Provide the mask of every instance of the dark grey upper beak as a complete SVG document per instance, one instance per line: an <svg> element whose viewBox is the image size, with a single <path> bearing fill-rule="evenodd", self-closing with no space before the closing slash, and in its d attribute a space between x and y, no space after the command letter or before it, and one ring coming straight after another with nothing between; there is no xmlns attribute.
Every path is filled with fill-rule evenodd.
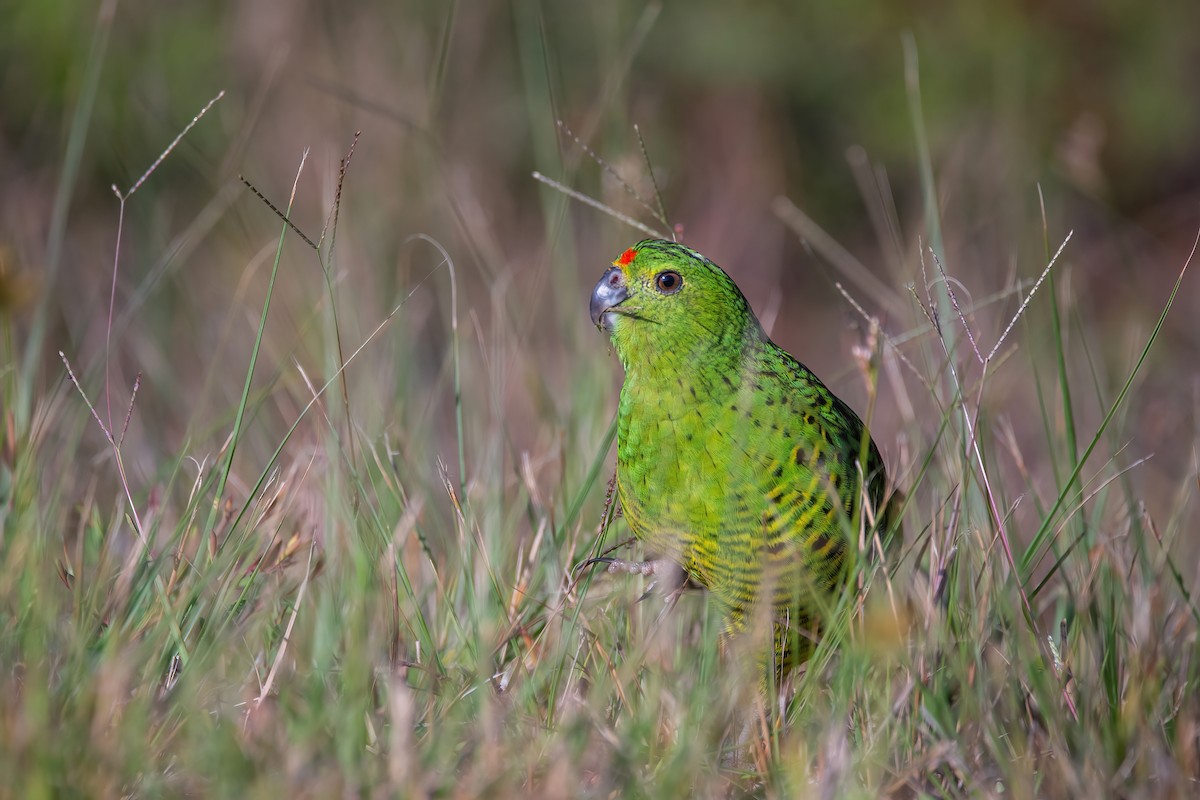
<svg viewBox="0 0 1200 800"><path fill-rule="evenodd" d="M590 299L589 310L591 319L594 324L607 330L611 328L604 314L622 302L628 297L624 273L617 267L613 267L606 271L594 288Z"/></svg>

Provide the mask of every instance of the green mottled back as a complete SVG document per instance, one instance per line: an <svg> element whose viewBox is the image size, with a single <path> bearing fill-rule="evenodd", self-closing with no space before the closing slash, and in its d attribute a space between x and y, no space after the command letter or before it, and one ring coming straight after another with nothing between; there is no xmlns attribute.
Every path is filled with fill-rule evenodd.
<svg viewBox="0 0 1200 800"><path fill-rule="evenodd" d="M785 617L804 628L842 585L857 547L850 532L860 501L860 474L867 475L871 505L878 509L884 500L885 467L860 418L808 369L769 340L736 284L715 263L680 244L646 239L625 252L601 280L592 296L592 320L608 330L625 371L618 416L618 496L630 528L649 550L679 563L693 579L708 588L725 608L731 631L743 627L754 604L770 602L776 613L776 652L781 668L804 657L786 644L779 620Z"/></svg>

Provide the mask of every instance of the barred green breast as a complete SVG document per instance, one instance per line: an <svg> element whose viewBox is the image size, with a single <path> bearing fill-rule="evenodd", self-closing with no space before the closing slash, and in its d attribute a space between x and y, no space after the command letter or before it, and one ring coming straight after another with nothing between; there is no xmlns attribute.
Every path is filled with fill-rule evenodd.
<svg viewBox="0 0 1200 800"><path fill-rule="evenodd" d="M738 287L720 267L692 249L664 240L644 240L623 253L595 286L590 303L593 322L608 331L625 372L618 413L617 495L631 530L650 552L677 562L691 578L711 591L724 610L730 633L744 628L753 608L768 604L775 619L775 667L782 670L804 659L807 648L786 630L816 626L817 614L841 590L857 548L852 523L858 516L864 478L870 503L878 510L884 501L886 477L883 460L859 417L805 366L769 340Z"/></svg>

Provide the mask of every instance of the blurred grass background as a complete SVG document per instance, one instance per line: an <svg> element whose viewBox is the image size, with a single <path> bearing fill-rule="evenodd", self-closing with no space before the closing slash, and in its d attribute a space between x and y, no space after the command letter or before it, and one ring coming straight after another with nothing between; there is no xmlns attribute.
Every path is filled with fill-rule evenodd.
<svg viewBox="0 0 1200 800"><path fill-rule="evenodd" d="M1133 366L1192 244L1200 216L1200 5L1065 0L1058 3L631 3L159 3L0 0L0 318L3 322L0 584L1 743L14 797L48 796L71 786L86 795L449 793L638 794L938 791L986 794L1014 776L970 755L955 761L910 729L853 741L802 714L753 767L717 755L737 694L679 720L661 706L679 669L719 670L712 637L699 657L679 647L660 672L639 673L632 633L607 678L580 667L655 613L618 592L589 607L567 588L567 571L592 548L612 459L605 447L619 370L584 312L588 290L610 260L641 234L532 180L534 169L646 220L625 191L555 126L560 119L640 192L653 192L632 126L640 127L672 225L737 279L773 335L863 413L869 394L851 351L869 332L834 286L839 280L929 374L941 374L933 337L906 285L923 298L937 268L921 254L934 237L918 159L931 157L944 260L986 353L1021 302L1011 287L1035 278L1069 230L1075 237L1011 339L1003 365L966 374L1015 538L1028 543ZM1044 633L1091 601L1073 593L1112 553L1128 610L1099 619L1130 653L1146 649L1143 622L1162 635L1190 607L1197 571L1197 419L1200 414L1200 293L1190 279L1084 478L1122 473L1112 493L1063 523L1085 543L1079 564L1037 604ZM1095 749L1070 740L1078 771L1028 785L1031 797L1112 786L1147 728L1173 748L1196 734L1181 706L1190 688L1194 629L1177 636L1188 663L1155 664L1156 700L1130 700L1135 663L1096 673L1106 691ZM913 481L949 410L889 373L872 408L873 431L893 471ZM907 534L917 542L941 525L991 569L988 515L944 512L967 473L938 458L943 477L915 488ZM238 179L243 175L282 209L305 151L291 219L315 241L335 204L339 165L360 130L339 203L335 245L318 254L290 233L277 253L280 222ZM104 419L120 430L136 374L142 381L121 453L129 497L104 436L64 374L61 349ZM227 93L125 204L111 324L118 199L218 91ZM975 721L994 761L1007 717L984 714L940 732L967 743ZM916 44L926 145L915 139L903 38ZM402 300L402 308L307 415L312 393ZM223 495L216 492L256 342L262 344ZM846 251L797 233L777 211L785 196ZM637 687L643 704L567 690L582 672L599 687ZM831 705L853 702L855 655L846 655ZM437 240L455 265L457 309L439 252L417 233ZM255 699L279 652L284 666L262 706ZM257 327L277 254L279 271L261 338ZM524 673L517 695L484 691ZM1002 576L976 592L1012 595ZM883 679L874 712L896 701ZM173 679L181 641L190 661ZM297 640L282 634L295 607Z"/></svg>

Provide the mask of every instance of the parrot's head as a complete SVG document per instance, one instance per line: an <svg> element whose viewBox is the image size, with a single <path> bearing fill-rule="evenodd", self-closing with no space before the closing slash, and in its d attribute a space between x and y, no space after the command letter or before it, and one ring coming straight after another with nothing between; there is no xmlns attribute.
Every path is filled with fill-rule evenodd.
<svg viewBox="0 0 1200 800"><path fill-rule="evenodd" d="M594 324L610 333L617 353L627 370L633 365L651 364L664 357L676 361L695 358L725 348L731 356L740 351L748 330L760 330L741 291L722 269L699 253L677 243L648 238L623 252L595 286L590 299L590 315Z"/></svg>

